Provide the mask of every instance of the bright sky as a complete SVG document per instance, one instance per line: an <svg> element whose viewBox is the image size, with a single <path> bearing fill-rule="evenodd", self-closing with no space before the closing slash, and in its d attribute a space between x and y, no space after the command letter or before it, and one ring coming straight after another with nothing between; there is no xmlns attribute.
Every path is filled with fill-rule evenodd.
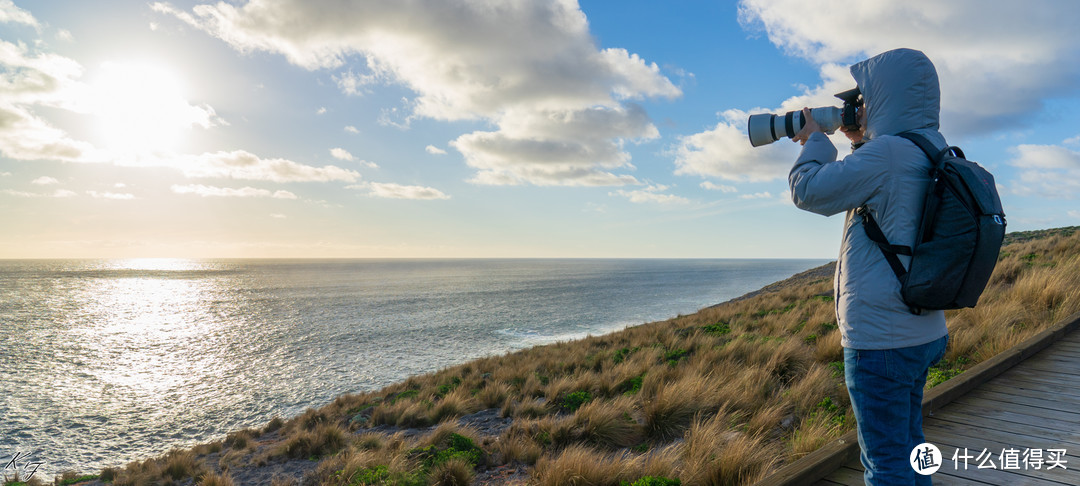
<svg viewBox="0 0 1080 486"><path fill-rule="evenodd" d="M935 62L942 84L942 133L997 176L1011 231L1080 224L1080 1L748 0L740 1L404 0L364 1L238 0L217 3L187 2L0 0L0 258L101 257L836 257L843 216L823 217L798 210L790 202L785 178L799 148L788 141L751 149L744 132L747 114L837 104L832 94L854 86L847 65L897 46L921 49Z"/></svg>

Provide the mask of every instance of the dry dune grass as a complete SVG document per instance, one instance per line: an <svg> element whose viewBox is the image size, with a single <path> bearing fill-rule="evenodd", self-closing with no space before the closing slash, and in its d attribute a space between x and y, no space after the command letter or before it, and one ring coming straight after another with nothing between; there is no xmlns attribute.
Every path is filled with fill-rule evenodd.
<svg viewBox="0 0 1080 486"><path fill-rule="evenodd" d="M833 308L831 277L822 277L666 321L639 325L614 334L548 345L479 360L410 379L379 391L340 397L329 405L276 425L282 438L270 457L308 455L321 459L315 479L323 484L451 484L469 480L477 467L517 462L532 465L532 482L541 485L569 484L616 485L649 476L676 478L686 485L747 484L855 427L842 377L842 351ZM931 371L930 387L1080 311L1080 232L1021 241L1005 247L991 282L978 307L948 313L951 341L945 361ZM175 452L164 458L134 463L118 473L115 484L141 484L154 478L203 477L206 469L187 453ZM455 418L486 408L498 408L515 423L499 437L474 450L468 444L483 444L476 432L457 427ZM366 427L383 424L405 427L441 425L434 432L418 439L363 433ZM226 447L247 447L258 431L230 434Z"/></svg>

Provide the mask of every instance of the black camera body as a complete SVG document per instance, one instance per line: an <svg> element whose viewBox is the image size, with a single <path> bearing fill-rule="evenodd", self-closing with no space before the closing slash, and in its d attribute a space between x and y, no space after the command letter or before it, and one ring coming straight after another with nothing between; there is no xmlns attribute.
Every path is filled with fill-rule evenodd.
<svg viewBox="0 0 1080 486"><path fill-rule="evenodd" d="M841 126L849 130L856 130L860 128L856 109L863 106L863 100L861 92L858 87L833 95L843 101Z"/></svg>

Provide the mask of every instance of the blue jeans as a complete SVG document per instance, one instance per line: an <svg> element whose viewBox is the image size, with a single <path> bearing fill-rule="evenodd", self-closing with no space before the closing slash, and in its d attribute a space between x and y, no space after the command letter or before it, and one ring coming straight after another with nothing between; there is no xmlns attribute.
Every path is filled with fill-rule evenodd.
<svg viewBox="0 0 1080 486"><path fill-rule="evenodd" d="M865 468L864 480L867 485L931 485L930 476L917 475L908 461L911 451L925 440L922 428L922 397L929 367L944 357L948 335L926 344L903 348L879 350L860 350L845 348L844 353L846 383L857 424L862 463Z"/></svg>

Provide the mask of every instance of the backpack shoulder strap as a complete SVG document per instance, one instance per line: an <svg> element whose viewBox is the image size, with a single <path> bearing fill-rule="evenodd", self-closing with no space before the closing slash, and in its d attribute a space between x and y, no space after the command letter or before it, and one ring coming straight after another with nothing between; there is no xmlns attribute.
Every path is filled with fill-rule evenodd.
<svg viewBox="0 0 1080 486"><path fill-rule="evenodd" d="M925 136L912 132L903 132L896 135L913 142L919 147L936 166L940 166L946 153L952 151L954 155L961 158L965 158L963 151L958 147L952 146L948 146L944 149L939 149L930 142Z"/></svg>
<svg viewBox="0 0 1080 486"><path fill-rule="evenodd" d="M904 267L897 255L904 255L909 256L913 254L911 247L890 244L883 232L872 216L868 208L864 205L856 209L856 213L862 217L865 231L870 240L874 242L879 248L897 277L902 281L908 272Z"/></svg>

